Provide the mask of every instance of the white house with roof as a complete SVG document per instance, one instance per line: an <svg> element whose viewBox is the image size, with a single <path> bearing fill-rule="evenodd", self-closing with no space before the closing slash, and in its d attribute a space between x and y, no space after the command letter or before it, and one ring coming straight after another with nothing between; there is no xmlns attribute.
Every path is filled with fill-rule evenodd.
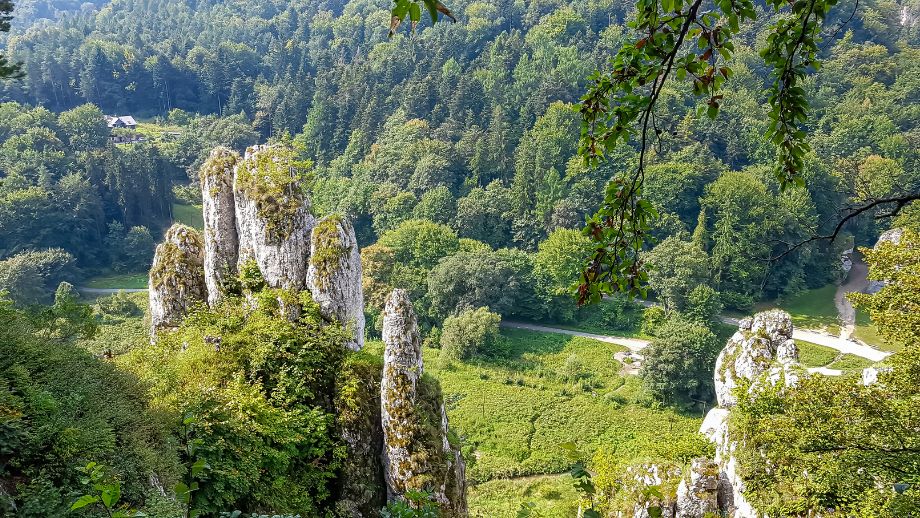
<svg viewBox="0 0 920 518"><path fill-rule="evenodd" d="M107 124L109 128L119 128L136 129L137 123L133 116L128 115L122 116L109 116L105 116Z"/></svg>

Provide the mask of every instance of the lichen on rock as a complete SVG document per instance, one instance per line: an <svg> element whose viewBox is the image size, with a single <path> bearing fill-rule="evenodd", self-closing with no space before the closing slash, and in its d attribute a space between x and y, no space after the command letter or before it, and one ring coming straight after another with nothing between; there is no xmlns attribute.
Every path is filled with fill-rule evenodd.
<svg viewBox="0 0 920 518"><path fill-rule="evenodd" d="M238 264L242 265L246 260L255 259L268 287L302 289L305 283L309 253L311 232L315 222L310 210L310 204L302 189L301 176L289 152L278 146L256 146L247 150L244 160L237 166L234 177L234 192L237 228L239 240Z"/></svg>
<svg viewBox="0 0 920 518"><path fill-rule="evenodd" d="M380 358L361 352L347 354L341 370L337 375L335 401L337 430L345 446L347 454L343 462L339 491L336 497L336 511L338 516L357 518L375 515L386 502L386 484L384 480L382 459L383 432L381 427L380 380L382 365Z"/></svg>
<svg viewBox="0 0 920 518"><path fill-rule="evenodd" d="M311 234L310 261L307 273L306 283L314 299L320 306L324 318L338 321L349 328L354 339L347 346L353 350L360 350L364 344L364 333L365 323L361 257L353 227L348 221L340 216L332 215L318 221Z"/></svg>
<svg viewBox="0 0 920 518"><path fill-rule="evenodd" d="M720 470L718 464L707 458L697 458L692 460L688 475L682 479L677 489L676 500L676 518L702 518L706 516L719 516L721 510L719 504Z"/></svg>
<svg viewBox="0 0 920 518"><path fill-rule="evenodd" d="M148 288L151 335L160 329L177 327L194 304L206 301L207 291L204 276L204 243L199 233L193 228L175 223L166 233L164 242L157 246L149 276Z"/></svg>
<svg viewBox="0 0 920 518"><path fill-rule="evenodd" d="M234 168L239 160L239 154L223 146L214 148L200 170L199 174L201 185L204 228L204 265L209 304L214 306L229 292L235 291L239 242L237 234L233 184Z"/></svg>
<svg viewBox="0 0 920 518"><path fill-rule="evenodd" d="M715 372L715 389L719 406L729 408L738 402L733 392L739 385L741 380L753 381L763 373L772 368L782 370L787 383L794 384L798 377L798 350L792 338L793 327L789 314L780 310L772 310L759 313L752 318L743 319L739 324L739 329L730 339L726 346L717 358Z"/></svg>
<svg viewBox="0 0 920 518"><path fill-rule="evenodd" d="M381 384L381 420L383 432L383 463L388 499L402 498L408 490L431 491L446 516L463 516L466 512L466 503L463 461L458 448L451 443L439 385L433 378L424 375L421 351L421 341L412 304L404 290L396 289L391 294L384 309L383 337L385 344L383 372Z"/></svg>
<svg viewBox="0 0 920 518"><path fill-rule="evenodd" d="M745 445L730 434L730 411L738 402L737 391L744 390L754 398L768 389L784 390L797 385L800 377L804 371L798 361L798 351L793 339L793 327L790 315L782 310L770 310L740 321L738 331L731 337L717 360L715 370L715 384L719 406L708 413L699 431L711 440L716 448L715 461L720 469L716 496L720 511L736 518L758 518L762 515L744 498L745 483L739 473L736 451Z"/></svg>

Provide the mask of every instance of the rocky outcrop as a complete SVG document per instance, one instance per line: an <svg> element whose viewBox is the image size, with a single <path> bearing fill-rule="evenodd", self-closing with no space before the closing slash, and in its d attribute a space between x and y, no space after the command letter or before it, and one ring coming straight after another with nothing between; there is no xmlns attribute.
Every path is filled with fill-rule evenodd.
<svg viewBox="0 0 920 518"><path fill-rule="evenodd" d="M676 518L698 518L708 516L717 516L721 514L721 509L719 500L720 488L720 470L718 464L707 458L697 458L692 461L690 468L689 476L682 479L678 487L676 497Z"/></svg>
<svg viewBox="0 0 920 518"><path fill-rule="evenodd" d="M625 501L630 503L631 508L622 510L619 514L636 518L650 518L655 515L664 518L675 518L676 512L676 491L681 479L682 473L680 467L676 465L666 465L651 463L644 463L626 467L620 492L624 495Z"/></svg>
<svg viewBox="0 0 920 518"><path fill-rule="evenodd" d="M429 468L425 460L413 455L412 446L419 441L418 417L415 411L419 381L423 374L423 363L421 353L421 343L414 309L405 291L398 289L392 292L385 305L382 335L385 344L383 374L381 385L381 419L384 436L383 464L389 498L400 496L410 489L420 489L412 480Z"/></svg>
<svg viewBox="0 0 920 518"><path fill-rule="evenodd" d="M341 481L336 499L336 516L359 518L377 515L386 502L387 494L382 462L383 433L381 423L380 387L382 368L381 359L370 355L356 354L347 356L344 364L337 377L335 406L337 429L347 451L343 461Z"/></svg>
<svg viewBox="0 0 920 518"><path fill-rule="evenodd" d="M779 380L781 376L787 385L793 385L797 382L799 374L798 363L798 351L792 336L793 329L790 315L780 310L772 310L756 314L753 318L743 319L739 324L739 329L731 338L717 359L715 369L715 388L719 407L730 408L737 402L733 391L743 382L751 383L759 378L764 372L771 371L771 379Z"/></svg>
<svg viewBox="0 0 920 518"><path fill-rule="evenodd" d="M780 310L770 310L740 321L738 331L732 336L717 359L715 370L715 384L719 406L708 413L699 431L714 443L716 450L715 462L719 470L716 497L719 510L734 518L760 518L761 514L744 498L745 483L738 473L735 451L742 445L730 435L728 420L731 408L737 404L736 390L746 390L754 396L768 386L795 387L803 370L798 361L798 350L792 338L793 328L790 315Z"/></svg>
<svg viewBox="0 0 920 518"><path fill-rule="evenodd" d="M441 420L440 430L442 449L446 464L446 468L438 494L441 504L452 511L455 516L467 516L468 512L466 501L466 467L460 447L452 443L451 438L447 413L442 397L439 396Z"/></svg>
<svg viewBox="0 0 920 518"><path fill-rule="evenodd" d="M237 235L233 187L234 169L240 157L237 153L226 147L216 147L210 154L199 173L202 196L204 231L204 265L208 296L208 303L213 306L219 302L227 292L231 290L230 284L236 282L239 240Z"/></svg>
<svg viewBox="0 0 920 518"><path fill-rule="evenodd" d="M248 149L243 160L236 169L234 180L235 215L239 242L238 265L254 258L267 285L274 288L302 289L305 283L310 246L310 235L315 222L310 210L310 205L292 168L290 160L280 147L263 145Z"/></svg>
<svg viewBox="0 0 920 518"><path fill-rule="evenodd" d="M347 346L353 350L360 350L364 344L364 333L365 323L361 257L354 230L351 224L341 216L328 216L318 221L312 231L310 250L310 260L306 279L306 283L315 301L319 304L324 318L338 321L349 329L353 337Z"/></svg>
<svg viewBox="0 0 920 518"><path fill-rule="evenodd" d="M204 276L204 244L200 235L195 229L176 223L166 233L164 242L157 246L149 276L148 292L151 332L152 336L158 329L173 328L179 325L193 304L206 301L207 291Z"/></svg>
<svg viewBox="0 0 920 518"><path fill-rule="evenodd" d="M405 291L398 289L393 291L386 303L384 312L383 337L385 344L383 372L381 384L381 420L383 432L383 459L384 475L389 500L401 498L409 490L429 490L441 505L442 512L448 516L462 516L466 514L466 505L464 473L465 467L458 447L454 446L450 439L446 414L437 382L429 377L425 377L421 353L421 343L414 309Z"/></svg>

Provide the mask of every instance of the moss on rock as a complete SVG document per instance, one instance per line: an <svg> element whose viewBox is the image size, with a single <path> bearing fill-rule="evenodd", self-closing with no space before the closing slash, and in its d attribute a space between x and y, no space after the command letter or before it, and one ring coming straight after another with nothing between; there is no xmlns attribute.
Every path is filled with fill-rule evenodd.
<svg viewBox="0 0 920 518"><path fill-rule="evenodd" d="M282 146L265 146L248 155L239 165L236 175L236 188L255 202L258 214L265 222L267 234L281 242L296 230L296 213L308 204L306 197L301 189L302 182L306 177L307 164L295 160L293 151Z"/></svg>

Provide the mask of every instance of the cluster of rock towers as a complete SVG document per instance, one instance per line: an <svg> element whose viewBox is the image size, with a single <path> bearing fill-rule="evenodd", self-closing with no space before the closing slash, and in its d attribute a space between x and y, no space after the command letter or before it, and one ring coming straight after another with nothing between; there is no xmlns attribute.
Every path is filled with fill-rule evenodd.
<svg viewBox="0 0 920 518"><path fill-rule="evenodd" d="M308 291L330 325L343 325L351 334L345 346L355 352L363 348L365 323L361 259L353 227L343 216L329 216L317 220L310 211L310 202L279 147L257 146L248 149L243 157L225 147L214 148L200 173L203 202L204 233L180 224L171 227L156 251L148 282L152 340L160 332L178 327L195 304L217 305L230 293L240 292L240 282L253 273L265 287L297 292ZM420 341L414 309L405 291L395 289L388 299L383 317L384 365L362 379L367 413L359 419L340 423L340 436L351 451L343 469L341 489L336 506L339 512L352 517L374 515L387 500L399 498L412 489L431 491L446 516L466 515L465 467L459 448L450 441L446 412L436 381L424 377ZM283 313L291 319L299 317L299 305L278 300Z"/></svg>

